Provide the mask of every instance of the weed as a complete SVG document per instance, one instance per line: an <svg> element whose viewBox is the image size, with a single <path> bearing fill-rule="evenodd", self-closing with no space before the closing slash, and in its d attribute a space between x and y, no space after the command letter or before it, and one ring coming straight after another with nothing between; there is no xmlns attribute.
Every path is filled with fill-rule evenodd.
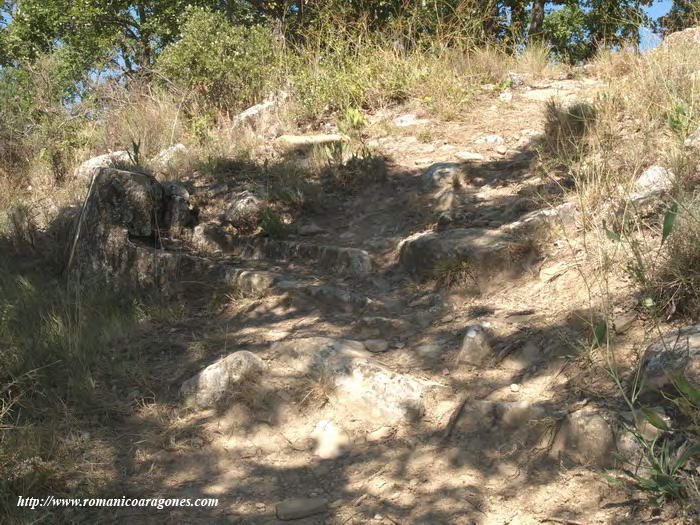
<svg viewBox="0 0 700 525"><path fill-rule="evenodd" d="M274 239L278 239L283 238L286 234L288 229L286 225L279 214L274 208L267 206L261 210L258 216L258 224L264 234Z"/></svg>
<svg viewBox="0 0 700 525"><path fill-rule="evenodd" d="M458 257L452 257L439 262L434 271L434 276L436 283L439 287L450 288L461 287L459 288L470 287L478 289L478 282L476 278L476 273L472 263Z"/></svg>

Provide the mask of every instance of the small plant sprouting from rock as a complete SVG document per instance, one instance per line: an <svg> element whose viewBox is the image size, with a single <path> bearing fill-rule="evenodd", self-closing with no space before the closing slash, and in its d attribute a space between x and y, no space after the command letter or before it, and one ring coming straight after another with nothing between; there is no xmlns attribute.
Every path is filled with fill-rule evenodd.
<svg viewBox="0 0 700 525"><path fill-rule="evenodd" d="M473 265L470 261L462 259L458 257L454 257L440 262L436 267L434 273L437 286L443 288L473 288L478 290L478 284L475 271Z"/></svg>
<svg viewBox="0 0 700 525"><path fill-rule="evenodd" d="M606 474L606 479L625 488L646 492L650 494L654 503L659 505L667 501L688 497L688 490L697 490L697 475L686 468L691 461L700 456L700 391L681 376L676 376L671 379L676 391L675 394L664 394L664 398L674 406L680 415L681 426L672 429L666 421L657 411L644 407L639 410L646 423L655 429L653 438L649 438L648 433L640 431L640 421L624 425L624 429L631 435L641 451L641 465L617 453L617 459L634 470L626 469L622 470L627 477L623 482ZM700 497L700 493L690 495L695 499Z"/></svg>
<svg viewBox="0 0 700 525"><path fill-rule="evenodd" d="M268 206L261 210L258 217L258 224L264 234L274 239L279 239L284 237L287 231L287 227L279 213L272 207Z"/></svg>

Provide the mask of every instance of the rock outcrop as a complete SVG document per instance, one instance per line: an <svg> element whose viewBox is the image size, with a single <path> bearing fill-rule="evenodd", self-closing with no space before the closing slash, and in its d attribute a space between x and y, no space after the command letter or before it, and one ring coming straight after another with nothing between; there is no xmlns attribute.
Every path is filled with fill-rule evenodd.
<svg viewBox="0 0 700 525"><path fill-rule="evenodd" d="M199 408L203 408L212 406L234 393L237 388L245 388L247 382L255 381L265 370L265 364L254 354L247 351L238 351L210 365L182 384L180 391L181 395L187 403Z"/></svg>
<svg viewBox="0 0 700 525"><path fill-rule="evenodd" d="M76 178L89 181L98 174L100 169L110 167L117 163L126 163L130 161L130 157L128 151L115 151L91 158L83 162L75 171L75 176Z"/></svg>
<svg viewBox="0 0 700 525"><path fill-rule="evenodd" d="M187 257L158 250L161 234L173 224L180 226L186 223L187 195L178 187L164 187L150 175L108 168L101 168L90 190L76 225L69 270L83 281L96 279L106 281L115 286L137 286L162 285L167 274L176 271L185 271L189 268L200 272L207 262L195 257Z"/></svg>

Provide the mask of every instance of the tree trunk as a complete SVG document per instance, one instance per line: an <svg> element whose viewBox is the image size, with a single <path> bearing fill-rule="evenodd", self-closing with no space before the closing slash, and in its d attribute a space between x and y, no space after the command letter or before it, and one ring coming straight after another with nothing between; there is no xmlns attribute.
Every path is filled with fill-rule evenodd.
<svg viewBox="0 0 700 525"><path fill-rule="evenodd" d="M530 26L529 31L530 40L541 39L542 34L546 0L533 0Z"/></svg>

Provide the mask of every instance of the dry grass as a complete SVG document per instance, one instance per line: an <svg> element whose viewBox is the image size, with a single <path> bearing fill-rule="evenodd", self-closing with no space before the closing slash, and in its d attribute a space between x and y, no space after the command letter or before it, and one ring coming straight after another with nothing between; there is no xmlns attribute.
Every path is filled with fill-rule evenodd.
<svg viewBox="0 0 700 525"><path fill-rule="evenodd" d="M314 377L306 377L301 380L301 384L297 390L300 405L314 409L322 407L329 402L336 390L336 384L333 374L327 370L323 369Z"/></svg>

